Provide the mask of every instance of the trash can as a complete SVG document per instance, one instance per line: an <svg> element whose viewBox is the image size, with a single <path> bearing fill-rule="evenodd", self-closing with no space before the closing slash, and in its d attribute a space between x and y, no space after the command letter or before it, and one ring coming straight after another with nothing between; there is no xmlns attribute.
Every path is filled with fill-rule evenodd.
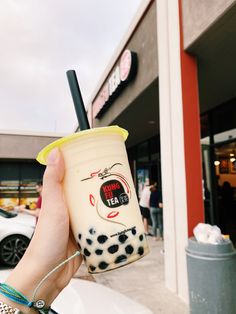
<svg viewBox="0 0 236 314"><path fill-rule="evenodd" d="M206 244L197 242L195 238L190 238L188 242L188 247L186 248L188 280L189 286L190 310L190 314L236 314L236 252L230 240L225 240L224 242L217 244Z"/></svg>

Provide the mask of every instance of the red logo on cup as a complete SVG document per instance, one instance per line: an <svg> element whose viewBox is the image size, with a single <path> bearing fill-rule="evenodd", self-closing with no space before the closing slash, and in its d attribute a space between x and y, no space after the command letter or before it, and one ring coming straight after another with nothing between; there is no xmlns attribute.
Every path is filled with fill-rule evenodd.
<svg viewBox="0 0 236 314"><path fill-rule="evenodd" d="M103 183L100 189L100 195L103 202L107 207L111 208L115 208L129 203L129 198L127 194L125 192L123 185L120 181L116 180L110 180L104 183Z"/></svg>

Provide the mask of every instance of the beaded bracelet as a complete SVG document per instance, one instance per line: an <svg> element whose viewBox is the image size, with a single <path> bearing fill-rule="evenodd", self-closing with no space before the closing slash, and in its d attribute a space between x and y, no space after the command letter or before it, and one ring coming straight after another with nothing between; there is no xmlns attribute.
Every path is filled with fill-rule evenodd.
<svg viewBox="0 0 236 314"><path fill-rule="evenodd" d="M19 309L15 308L12 307L6 304L1 301L0 302L0 314L23 314Z"/></svg>
<svg viewBox="0 0 236 314"><path fill-rule="evenodd" d="M33 301L31 301L21 293L14 288L5 283L0 283L0 293L12 301L22 305L24 305L30 308L33 308L39 312L37 313L44 314L49 314L51 309L50 307L45 307L46 302L42 299L36 300L36 296L37 292L47 278L53 274L56 271L63 266L72 259L80 255L80 251L76 251L74 255L71 256L57 266L44 277L39 283L36 287L33 293L32 300ZM11 307L5 304L6 307L9 307L10 310L15 310L15 312L3 312L5 311L0 312L0 314L3 313L12 313L17 314L21 313L18 309L14 309Z"/></svg>

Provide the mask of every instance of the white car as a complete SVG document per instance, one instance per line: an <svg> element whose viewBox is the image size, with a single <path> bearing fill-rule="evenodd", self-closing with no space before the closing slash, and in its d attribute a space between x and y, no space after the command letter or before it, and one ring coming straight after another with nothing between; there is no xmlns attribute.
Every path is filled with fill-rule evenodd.
<svg viewBox="0 0 236 314"><path fill-rule="evenodd" d="M53 311L49 312L52 314L54 313L57 314L95 314L93 313L100 314L153 314L153 312L145 306L134 301L128 297L116 291L98 283L80 279L75 278L71 280L67 287L63 290L55 300L52 305ZM0 282L4 282L9 275L12 270L0 270Z"/></svg>
<svg viewBox="0 0 236 314"><path fill-rule="evenodd" d="M36 221L36 217L23 213L18 213L8 212L1 208L0 209L0 264L11 267L16 265L20 260L29 244L31 238L34 232Z"/></svg>
<svg viewBox="0 0 236 314"><path fill-rule="evenodd" d="M52 305L52 309L57 313L64 314L95 314L93 313L100 314L153 314L153 312L145 306L114 290L98 283L79 279L72 279L68 286L65 288L55 300Z"/></svg>

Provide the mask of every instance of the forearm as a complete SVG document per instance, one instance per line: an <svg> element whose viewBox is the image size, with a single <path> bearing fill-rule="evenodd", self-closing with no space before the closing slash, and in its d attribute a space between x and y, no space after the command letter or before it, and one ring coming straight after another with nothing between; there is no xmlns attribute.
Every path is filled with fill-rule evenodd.
<svg viewBox="0 0 236 314"><path fill-rule="evenodd" d="M25 209L22 210L22 212L26 213L33 216L38 217L40 209L36 208L35 210Z"/></svg>

